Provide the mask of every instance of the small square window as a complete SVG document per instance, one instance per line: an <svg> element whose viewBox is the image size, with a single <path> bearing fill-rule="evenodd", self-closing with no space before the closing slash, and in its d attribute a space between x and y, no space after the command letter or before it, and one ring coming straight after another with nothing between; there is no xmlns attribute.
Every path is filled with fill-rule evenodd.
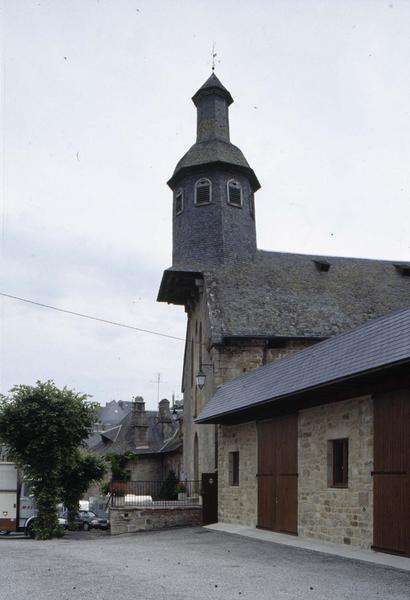
<svg viewBox="0 0 410 600"><path fill-rule="evenodd" d="M329 476L329 480L330 487L344 488L348 488L348 438L330 440L330 453L329 457L331 460Z"/></svg>
<svg viewBox="0 0 410 600"><path fill-rule="evenodd" d="M239 486L239 452L238 451L234 452L229 452L229 484L232 486Z"/></svg>

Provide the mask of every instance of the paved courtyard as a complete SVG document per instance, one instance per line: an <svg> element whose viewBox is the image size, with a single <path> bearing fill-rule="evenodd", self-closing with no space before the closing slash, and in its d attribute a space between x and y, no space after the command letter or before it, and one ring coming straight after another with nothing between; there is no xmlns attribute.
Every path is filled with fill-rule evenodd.
<svg viewBox="0 0 410 600"><path fill-rule="evenodd" d="M146 532L114 537L103 535L81 533L63 539L44 542L0 536L0 600L111 600L115 598L123 600L203 600L207 599L294 600L302 599L323 600L375 600L410 600L410 573L378 565L373 565L201 528L185 528L154 532Z"/></svg>

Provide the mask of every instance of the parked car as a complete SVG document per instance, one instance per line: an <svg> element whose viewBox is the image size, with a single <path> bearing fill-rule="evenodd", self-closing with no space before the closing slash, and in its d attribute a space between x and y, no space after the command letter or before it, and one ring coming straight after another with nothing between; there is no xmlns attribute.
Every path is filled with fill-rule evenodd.
<svg viewBox="0 0 410 600"><path fill-rule="evenodd" d="M85 511L79 510L78 517L80 528L86 531L92 528L105 530L109 528L109 519L105 518L98 517L94 512L90 511Z"/></svg>

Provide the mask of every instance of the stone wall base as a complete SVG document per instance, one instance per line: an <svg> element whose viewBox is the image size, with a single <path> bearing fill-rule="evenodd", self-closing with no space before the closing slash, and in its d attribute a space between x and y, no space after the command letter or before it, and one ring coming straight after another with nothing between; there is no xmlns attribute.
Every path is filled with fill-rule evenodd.
<svg viewBox="0 0 410 600"><path fill-rule="evenodd" d="M110 508L111 535L115 535L140 531L154 530L179 526L197 526L202 525L202 507L186 507L164 508L134 507L126 508L122 507Z"/></svg>

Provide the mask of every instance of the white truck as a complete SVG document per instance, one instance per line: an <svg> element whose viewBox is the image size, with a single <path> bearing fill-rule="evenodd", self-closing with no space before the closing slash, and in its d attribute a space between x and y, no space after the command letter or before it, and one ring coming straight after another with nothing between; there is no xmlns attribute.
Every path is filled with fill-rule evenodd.
<svg viewBox="0 0 410 600"><path fill-rule="evenodd" d="M31 522L32 518L35 514L35 509L33 499L29 492L29 485L25 482L19 482L18 472L14 463L10 462L0 462L0 534L9 534L10 532L23 531L27 531L27 525Z"/></svg>

